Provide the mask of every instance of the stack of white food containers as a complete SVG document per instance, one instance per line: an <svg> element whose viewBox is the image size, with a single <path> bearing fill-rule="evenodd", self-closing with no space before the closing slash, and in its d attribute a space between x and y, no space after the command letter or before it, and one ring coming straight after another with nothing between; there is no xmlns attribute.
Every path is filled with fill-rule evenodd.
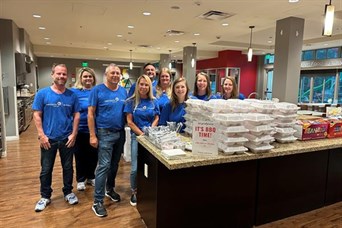
<svg viewBox="0 0 342 228"><path fill-rule="evenodd" d="M274 137L272 137L274 130L271 124L273 120L270 115L275 109L274 103L271 101L265 101L251 99L247 101L253 109L253 113L246 114L244 117L245 121L244 120L244 125L249 131L249 133L244 135L249 141L244 145L252 152L266 152L274 148L270 143L274 141Z"/></svg>
<svg viewBox="0 0 342 228"><path fill-rule="evenodd" d="M276 140L277 141L281 143L288 143L296 141L298 139L293 134L297 131L292 127L296 124L297 110L300 108L296 105L291 103L282 102L280 103L275 103L276 109L273 113L274 122L273 123L275 127L275 131L277 132L274 136Z"/></svg>
<svg viewBox="0 0 342 228"><path fill-rule="evenodd" d="M189 133L187 134L192 135L193 120L194 121L196 121L201 116L202 116L203 109L203 105L205 101L194 99L188 99L186 102L187 105L185 109L186 111L186 115L184 115L184 117L186 121L185 123L186 127L184 130L184 132Z"/></svg>
<svg viewBox="0 0 342 228"><path fill-rule="evenodd" d="M243 126L243 117L239 114L232 113L230 114L218 114L213 117L214 121L216 121L219 126L218 129L218 146L219 150L226 154L234 154L242 153L248 150L244 145L248 140L247 138L243 137L244 132L245 133L249 131Z"/></svg>
<svg viewBox="0 0 342 228"><path fill-rule="evenodd" d="M256 113L252 113L248 114L245 114L243 118L244 118L244 126L250 131L243 136L249 140L245 145L250 151L255 152L265 152L270 150L275 147L269 144L274 141L274 137L272 137L273 131L273 129L270 124L271 123L273 119L268 114Z"/></svg>

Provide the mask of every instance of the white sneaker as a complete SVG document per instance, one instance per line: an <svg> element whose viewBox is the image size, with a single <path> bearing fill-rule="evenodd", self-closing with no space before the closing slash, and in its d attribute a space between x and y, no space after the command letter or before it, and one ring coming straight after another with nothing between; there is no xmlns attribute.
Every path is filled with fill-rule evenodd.
<svg viewBox="0 0 342 228"><path fill-rule="evenodd" d="M43 211L46 207L48 205L51 203L51 200L46 198L41 198L37 203L35 207L35 211L38 212Z"/></svg>
<svg viewBox="0 0 342 228"><path fill-rule="evenodd" d="M77 190L79 191L83 191L87 188L86 187L84 182L78 182L77 185Z"/></svg>
<svg viewBox="0 0 342 228"><path fill-rule="evenodd" d="M73 193L71 193L69 194L64 197L67 202L71 205L77 204L78 203L78 199L76 195Z"/></svg>
<svg viewBox="0 0 342 228"><path fill-rule="evenodd" d="M87 179L87 184L88 184L94 187L95 185L95 179Z"/></svg>

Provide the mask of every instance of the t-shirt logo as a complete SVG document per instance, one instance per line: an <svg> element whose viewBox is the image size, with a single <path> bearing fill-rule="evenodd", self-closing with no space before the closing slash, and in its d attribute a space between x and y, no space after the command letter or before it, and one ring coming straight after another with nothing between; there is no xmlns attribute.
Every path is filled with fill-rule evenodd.
<svg viewBox="0 0 342 228"><path fill-rule="evenodd" d="M145 106L143 106L143 110L146 110L148 108Z"/></svg>
<svg viewBox="0 0 342 228"><path fill-rule="evenodd" d="M116 96L115 101L118 102L119 100L118 96L117 98Z"/></svg>
<svg viewBox="0 0 342 228"><path fill-rule="evenodd" d="M57 106L61 106L63 104L61 102L57 102Z"/></svg>

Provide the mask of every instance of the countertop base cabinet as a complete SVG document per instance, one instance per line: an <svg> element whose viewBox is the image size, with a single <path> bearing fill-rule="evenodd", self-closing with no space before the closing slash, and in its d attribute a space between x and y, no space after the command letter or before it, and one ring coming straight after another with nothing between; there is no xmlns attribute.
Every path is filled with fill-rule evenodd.
<svg viewBox="0 0 342 228"><path fill-rule="evenodd" d="M137 182L138 180L137 209L148 228L159 227L165 228L170 227L252 227L255 219L255 201L257 170L257 160L241 162L197 167L173 170L169 170L142 146L139 143L138 170Z"/></svg>
<svg viewBox="0 0 342 228"><path fill-rule="evenodd" d="M257 199L256 218L256 225L267 223L273 221L319 208L324 206L326 186L326 179L329 151L314 152L264 159L259 160L258 183Z"/></svg>
<svg viewBox="0 0 342 228"><path fill-rule="evenodd" d="M338 149L330 150L329 157L328 173L327 180L327 189L326 194L325 205L329 205L338 202L342 201L342 148L336 148Z"/></svg>

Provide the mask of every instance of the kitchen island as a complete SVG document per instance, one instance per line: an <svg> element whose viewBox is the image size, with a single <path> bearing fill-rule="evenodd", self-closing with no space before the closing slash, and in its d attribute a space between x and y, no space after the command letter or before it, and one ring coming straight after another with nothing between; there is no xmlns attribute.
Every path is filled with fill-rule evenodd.
<svg viewBox="0 0 342 228"><path fill-rule="evenodd" d="M249 227L266 223L322 207L342 200L342 138L305 141L298 141L288 144L282 144L274 143L275 148L266 153L246 153L239 155L225 155L221 153L214 157L207 157L195 156L189 151L184 158L176 160L168 160L161 155L160 150L144 137L138 137L139 146L138 167L138 203L137 208L148 227Z"/></svg>

